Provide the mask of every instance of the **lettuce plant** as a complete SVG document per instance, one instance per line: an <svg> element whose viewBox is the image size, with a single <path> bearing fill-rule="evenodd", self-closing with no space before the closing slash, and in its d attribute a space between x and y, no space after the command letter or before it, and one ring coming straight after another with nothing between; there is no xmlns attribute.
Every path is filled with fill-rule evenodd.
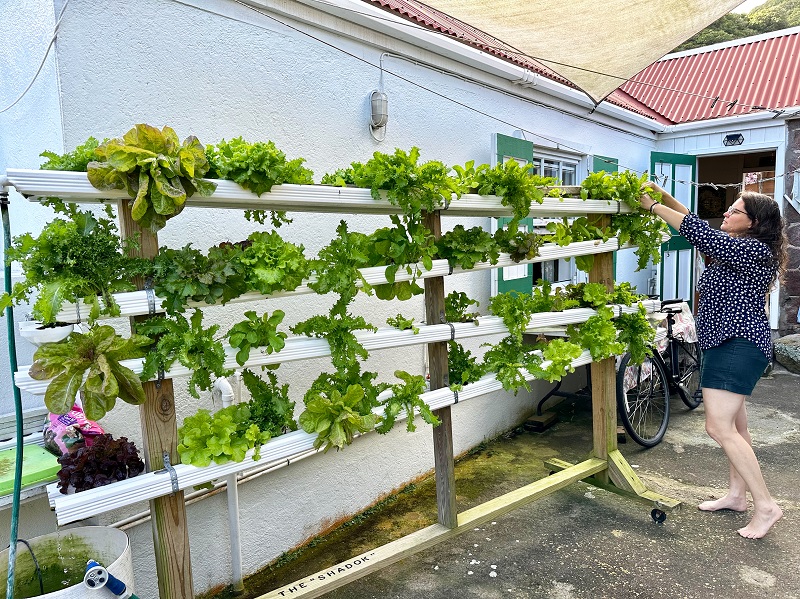
<svg viewBox="0 0 800 599"><path fill-rule="evenodd" d="M272 141L249 143L240 137L227 141L223 140L215 145L209 145L206 149L206 156L211 166L210 177L231 180L259 196L271 190L272 186L286 183L291 184L313 184L313 171L302 166L306 159L300 158L287 160L284 152L278 149ZM265 223L268 211L260 210L245 210L245 217L261 224ZM291 222L282 211L269 211L269 217L274 227L278 227L285 223Z"/></svg>
<svg viewBox="0 0 800 599"><path fill-rule="evenodd" d="M74 452L63 455L58 460L61 467L58 473L59 480L57 485L61 493L66 494L71 486L75 492L80 492L137 476L144 471L145 466L134 443L124 437L114 440L110 434L104 434L95 438L91 444L79 448Z"/></svg>
<svg viewBox="0 0 800 599"><path fill-rule="evenodd" d="M101 190L125 189L134 202L131 210L132 218L142 226L156 232L165 226L167 220L182 211L187 198L197 193L202 196L209 196L216 190L216 184L202 179L210 168L202 145L194 135L186 138L182 144L174 130L166 126L161 130L145 124L138 124L122 137L109 140L96 148L95 153L99 160L88 163L88 178L93 186Z"/></svg>
<svg viewBox="0 0 800 599"><path fill-rule="evenodd" d="M91 213L76 210L74 206L61 205L59 210L67 214L69 219L57 218L46 224L37 238L28 232L15 238L7 253L7 260L20 262L24 275L24 280L15 284L11 294L4 297L9 304L27 301L34 292L38 296L33 306L33 317L47 325L55 322L64 302L82 300L91 307L87 317L92 321L104 313L114 316L119 314L119 307L112 294L116 292L134 290L131 279L147 271L147 262L141 259L128 257L125 252L136 245L135 239L122 241L118 235L116 226L110 218L99 218ZM107 206L108 217L114 216L111 207Z"/></svg>
<svg viewBox="0 0 800 599"><path fill-rule="evenodd" d="M56 343L45 343L36 350L29 375L36 380L52 379L46 390L44 400L49 411L55 414L65 414L73 407L78 391L82 392L84 413L90 420L98 420L114 407L117 396L130 404L139 405L145 402L145 395L140 378L131 370L120 364L121 360L143 357L146 349L152 342L149 338L134 334L127 339L117 335L111 325L94 326L86 333L73 332L63 341Z"/></svg>

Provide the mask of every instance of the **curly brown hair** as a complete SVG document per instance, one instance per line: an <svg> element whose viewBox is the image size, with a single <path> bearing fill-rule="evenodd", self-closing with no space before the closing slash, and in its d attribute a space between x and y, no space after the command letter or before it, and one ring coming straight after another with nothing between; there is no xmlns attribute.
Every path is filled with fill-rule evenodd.
<svg viewBox="0 0 800 599"><path fill-rule="evenodd" d="M786 221L781 215L779 206L771 196L750 191L743 191L738 195L743 201L746 212L753 224L747 236L761 240L770 247L777 265L776 279L782 279L786 272L788 260L786 229Z"/></svg>

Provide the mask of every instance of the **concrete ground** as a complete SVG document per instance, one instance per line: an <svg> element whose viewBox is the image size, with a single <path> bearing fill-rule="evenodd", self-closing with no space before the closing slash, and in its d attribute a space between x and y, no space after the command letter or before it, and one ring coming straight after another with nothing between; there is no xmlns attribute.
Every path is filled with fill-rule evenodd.
<svg viewBox="0 0 800 599"><path fill-rule="evenodd" d="M647 487L684 502L682 510L671 512L661 526L650 518L651 505L619 496L580 481L576 484L324 595L331 599L463 599L524 598L529 599L660 598L779 599L800 598L800 503L797 492L800 487L800 377L778 367L760 381L747 405L754 445L770 490L784 511L784 518L761 540L744 540L734 531L748 523L749 514L729 512L705 513L695 509L699 502L725 493L728 466L721 449L704 433L703 405L694 411L687 410L678 398L672 401L672 414L665 440L655 448L644 449L630 441L619 447ZM591 414L589 402L568 400L558 406L559 424L540 434L520 430L483 447L457 464L459 512L547 475L541 460L555 456L574 463L585 458L591 446ZM424 499L426 484L420 486L306 551L295 561L246 582L249 597L255 597L389 541L406 523L418 529L431 523L436 514L432 496Z"/></svg>

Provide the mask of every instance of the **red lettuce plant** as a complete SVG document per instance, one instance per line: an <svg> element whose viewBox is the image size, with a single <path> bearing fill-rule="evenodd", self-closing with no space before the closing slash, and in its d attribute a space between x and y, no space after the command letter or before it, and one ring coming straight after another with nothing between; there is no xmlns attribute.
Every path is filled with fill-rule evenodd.
<svg viewBox="0 0 800 599"><path fill-rule="evenodd" d="M136 476L144 471L145 466L134 443L124 437L114 440L109 433L97 437L90 446L85 446L72 453L63 455L58 459L61 469L58 473L58 487L62 493L66 494L70 486L74 488L75 492L79 492L102 486Z"/></svg>

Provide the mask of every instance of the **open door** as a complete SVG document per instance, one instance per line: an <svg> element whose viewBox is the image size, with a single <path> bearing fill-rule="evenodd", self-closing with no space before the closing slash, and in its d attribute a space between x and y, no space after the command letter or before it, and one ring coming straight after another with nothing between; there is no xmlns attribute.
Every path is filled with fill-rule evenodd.
<svg viewBox="0 0 800 599"><path fill-rule="evenodd" d="M687 301L693 309L695 305L695 283L697 278L695 257L697 252L679 233L670 227L671 239L662 245L661 253L662 259L659 281L659 294L662 299L681 298ZM694 182L696 178L696 157L687 155L653 152L651 156L651 172L659 178L659 184L692 212L696 212Z"/></svg>

